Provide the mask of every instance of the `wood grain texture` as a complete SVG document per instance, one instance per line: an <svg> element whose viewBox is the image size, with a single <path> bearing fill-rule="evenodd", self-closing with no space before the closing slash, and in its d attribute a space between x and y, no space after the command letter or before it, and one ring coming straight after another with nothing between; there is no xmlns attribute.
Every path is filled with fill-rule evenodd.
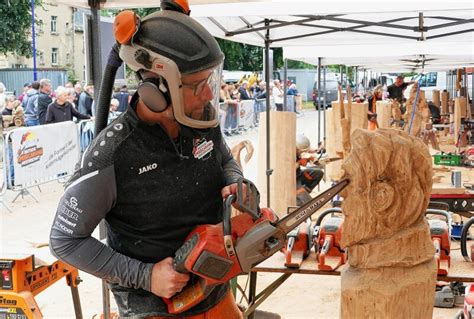
<svg viewBox="0 0 474 319"><path fill-rule="evenodd" d="M389 128L392 117L392 103L389 101L377 101L376 104L378 128Z"/></svg>
<svg viewBox="0 0 474 319"><path fill-rule="evenodd" d="M405 120L407 124L405 127L405 131L414 136L419 136L423 127L428 123L430 116L430 112L426 101L424 91L419 89L418 98L416 96L417 89L418 83L415 83L412 87L409 98L406 103L406 109Z"/></svg>
<svg viewBox="0 0 474 319"><path fill-rule="evenodd" d="M341 318L431 318L433 309L437 268L434 259L434 248L431 242L429 228L424 216L429 200L432 184L432 161L427 147L421 140L399 130L391 129L379 129L375 131L356 130L351 137L351 151L343 164L344 178L348 178L352 181L341 194L344 198L342 207L345 218L341 244L348 249L348 267L341 272Z"/></svg>
<svg viewBox="0 0 474 319"><path fill-rule="evenodd" d="M441 94L441 114L448 114L449 112L448 106L449 96L449 92L447 91L443 91Z"/></svg>
<svg viewBox="0 0 474 319"><path fill-rule="evenodd" d="M432 102L433 102L435 106L439 107L441 106L440 95L440 91L438 90L433 90L432 97Z"/></svg>
<svg viewBox="0 0 474 319"><path fill-rule="evenodd" d="M270 164L273 172L270 178L270 206L279 217L286 215L287 207L296 205L296 172L294 168L296 159L296 114L293 112L278 112L270 111ZM258 167L257 186L260 192L261 198L261 206L266 208L267 204L266 149L266 112L260 114L259 140L258 149Z"/></svg>

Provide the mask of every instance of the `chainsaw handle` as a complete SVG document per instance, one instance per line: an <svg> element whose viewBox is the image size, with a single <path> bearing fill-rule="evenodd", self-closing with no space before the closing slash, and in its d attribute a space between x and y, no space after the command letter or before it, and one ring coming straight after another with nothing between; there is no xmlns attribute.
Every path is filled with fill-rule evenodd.
<svg viewBox="0 0 474 319"><path fill-rule="evenodd" d="M232 204L235 200L236 199L235 195L232 194L225 198L223 206L223 232L224 236L228 236L231 235L231 218Z"/></svg>
<svg viewBox="0 0 474 319"><path fill-rule="evenodd" d="M464 225L462 229L460 242L461 248L461 253L464 259L468 262L472 262L473 260L473 256L469 256L467 249L467 240L469 228L474 224L474 217L471 217Z"/></svg>
<svg viewBox="0 0 474 319"><path fill-rule="evenodd" d="M331 213L342 213L342 209L338 207L332 207L334 208L330 208L322 212L318 217L316 221L315 226L320 226L322 221L324 218L326 216Z"/></svg>

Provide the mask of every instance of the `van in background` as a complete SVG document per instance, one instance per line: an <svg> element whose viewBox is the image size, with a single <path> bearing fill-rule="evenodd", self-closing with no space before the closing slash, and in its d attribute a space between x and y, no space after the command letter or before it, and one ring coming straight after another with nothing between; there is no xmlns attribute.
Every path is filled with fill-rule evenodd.
<svg viewBox="0 0 474 319"><path fill-rule="evenodd" d="M452 89L447 87L448 83L447 78L447 72L429 72L423 75L419 74L411 78L413 79L411 80L418 81L422 75L422 80L420 88L422 90L425 92L425 98L428 100L432 100L433 96L433 91L438 89L441 93L444 90L448 90ZM468 79L468 96L470 96L472 91L472 77L469 73L467 77ZM408 100L411 90L411 85L404 91L404 95Z"/></svg>

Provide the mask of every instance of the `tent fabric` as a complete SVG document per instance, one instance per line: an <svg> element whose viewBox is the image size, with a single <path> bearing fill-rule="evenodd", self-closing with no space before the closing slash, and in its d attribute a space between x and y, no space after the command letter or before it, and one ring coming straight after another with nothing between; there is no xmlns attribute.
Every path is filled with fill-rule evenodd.
<svg viewBox="0 0 474 319"><path fill-rule="evenodd" d="M196 5L192 7L192 16L216 37L238 42L260 46L264 46L266 34L265 21L269 21L270 30L268 36L270 47L283 47L286 58L317 64L317 57L323 57L323 64L343 64L370 69L377 69L386 67L386 71L413 71L417 69L448 69L474 65L474 1L396 1L383 3L372 1L343 1L339 0L325 1L299 1L295 2L274 0L265 2L214 4Z"/></svg>

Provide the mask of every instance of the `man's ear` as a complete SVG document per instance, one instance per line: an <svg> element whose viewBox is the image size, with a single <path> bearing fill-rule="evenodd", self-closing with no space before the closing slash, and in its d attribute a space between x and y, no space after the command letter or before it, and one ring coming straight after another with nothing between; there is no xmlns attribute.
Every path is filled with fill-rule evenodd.
<svg viewBox="0 0 474 319"><path fill-rule="evenodd" d="M395 192L394 188L385 181L377 181L369 187L371 187L369 197L370 202L369 205L373 208L376 213L381 213L387 209L392 204L394 200Z"/></svg>

